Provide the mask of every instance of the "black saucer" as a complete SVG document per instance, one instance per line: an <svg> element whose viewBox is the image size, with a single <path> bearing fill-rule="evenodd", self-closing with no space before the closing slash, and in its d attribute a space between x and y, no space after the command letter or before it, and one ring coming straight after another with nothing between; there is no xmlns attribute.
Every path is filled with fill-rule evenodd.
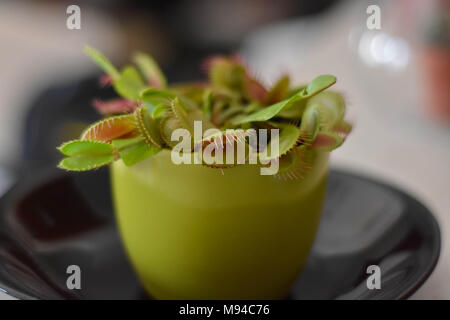
<svg viewBox="0 0 450 320"><path fill-rule="evenodd" d="M147 299L126 258L115 226L110 199L108 170L102 169L95 172L80 174L68 174L51 170L22 180L0 200L0 290L21 299ZM412 294L429 276L438 260L440 248L440 235L438 225L430 212L419 202L398 190L369 179L338 171L331 171L327 196L320 229L306 267L294 286L288 298L293 299L402 299ZM82 290L68 290L66 284L66 267L73 264L79 265L82 271ZM366 267L373 264L379 265L381 269L381 290L368 290L366 284Z"/></svg>

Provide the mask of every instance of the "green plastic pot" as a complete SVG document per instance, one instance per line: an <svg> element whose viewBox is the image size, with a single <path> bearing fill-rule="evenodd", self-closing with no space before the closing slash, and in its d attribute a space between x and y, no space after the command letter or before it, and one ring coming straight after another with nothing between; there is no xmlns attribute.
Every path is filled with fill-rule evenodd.
<svg viewBox="0 0 450 320"><path fill-rule="evenodd" d="M328 152L316 152L312 167L301 180L278 180L272 176L260 176L260 168L255 165L242 165L222 171L200 165L172 164L169 151L163 151L159 154L128 168L120 159L112 167L112 184L115 208L121 236L130 259L145 288L152 297L159 299L280 299L286 296L305 263L317 230L327 181L328 167Z"/></svg>

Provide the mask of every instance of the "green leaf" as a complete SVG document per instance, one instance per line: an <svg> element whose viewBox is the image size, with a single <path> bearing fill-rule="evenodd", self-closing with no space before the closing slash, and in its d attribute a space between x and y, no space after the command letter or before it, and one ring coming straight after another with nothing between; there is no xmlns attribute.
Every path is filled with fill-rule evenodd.
<svg viewBox="0 0 450 320"><path fill-rule="evenodd" d="M265 121L269 120L279 114L281 111L289 109L291 107L297 102L303 99L309 98L318 93L332 85L335 81L335 77L328 75L323 75L316 78L304 89L298 92L288 99L282 101L251 114L241 119L234 123L232 123L236 125L248 122L258 122Z"/></svg>
<svg viewBox="0 0 450 320"><path fill-rule="evenodd" d="M278 117L286 119L296 120L301 119L307 105L307 103L308 99L302 99L292 103L294 104L288 108L290 109L285 109L280 112L277 116Z"/></svg>
<svg viewBox="0 0 450 320"><path fill-rule="evenodd" d="M134 116L138 130L145 139L145 141L148 145L150 147L154 145L160 148L162 146L163 142L160 136L158 123L150 116L145 107L139 107L134 111Z"/></svg>
<svg viewBox="0 0 450 320"><path fill-rule="evenodd" d="M95 141L81 140L75 140L64 143L57 149L62 153L67 156L74 156L88 154L95 155L99 155L112 154L114 148L110 144L102 142Z"/></svg>
<svg viewBox="0 0 450 320"><path fill-rule="evenodd" d="M148 88L141 92L141 93L140 97L142 101L147 107L150 112L154 112L152 111L160 104L170 106L172 102L172 100L176 98L175 94L169 91L156 89L154 88Z"/></svg>
<svg viewBox="0 0 450 320"><path fill-rule="evenodd" d="M114 159L113 151L114 149L112 145L103 142L82 140L74 140L64 144L58 148L64 155L69 156L61 161L58 166L60 168L73 171L84 171L93 169L112 163Z"/></svg>
<svg viewBox="0 0 450 320"><path fill-rule="evenodd" d="M275 116L285 108L286 108L292 103L296 100L303 98L299 93L293 97L289 99L270 106L237 120L237 122L232 123L236 125L245 123L250 122L258 122L265 121L269 120Z"/></svg>
<svg viewBox="0 0 450 320"><path fill-rule="evenodd" d="M305 97L310 97L326 89L336 83L336 77L332 75L320 75L314 79L309 83L305 89Z"/></svg>
<svg viewBox="0 0 450 320"><path fill-rule="evenodd" d="M95 49L87 45L85 45L84 50L84 52L102 68L104 72L110 76L111 76L114 81L120 78L120 74L119 72L109 60L101 53Z"/></svg>
<svg viewBox="0 0 450 320"><path fill-rule="evenodd" d="M154 59L150 55L143 53L139 52L135 54L133 59L134 61L141 71L150 85L159 88L165 88L167 85L167 81L163 73Z"/></svg>
<svg viewBox="0 0 450 320"><path fill-rule="evenodd" d="M140 93L147 87L143 81L138 71L134 67L128 66L122 70L119 78L113 82L113 86L117 93L121 96L127 99L134 101L138 101L140 98Z"/></svg>
<svg viewBox="0 0 450 320"><path fill-rule="evenodd" d="M118 151L121 158L125 165L130 166L145 159L158 153L162 149L154 145L150 146L146 143L144 137L139 136L135 138L129 139L123 139L113 140L112 144Z"/></svg>
<svg viewBox="0 0 450 320"><path fill-rule="evenodd" d="M293 149L296 145L300 136L300 129L294 125L286 124L278 124L279 130L278 140L279 142L279 148L272 154L272 147L273 141L278 137L271 137L271 140L266 147L265 151L260 154L260 159L264 161L270 160L272 159L276 159L286 154Z"/></svg>

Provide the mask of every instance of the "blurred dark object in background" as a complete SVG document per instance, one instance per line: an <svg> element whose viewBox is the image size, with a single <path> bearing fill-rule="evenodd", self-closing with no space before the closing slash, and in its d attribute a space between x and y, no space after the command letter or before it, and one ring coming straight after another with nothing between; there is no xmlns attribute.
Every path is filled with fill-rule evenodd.
<svg viewBox="0 0 450 320"><path fill-rule="evenodd" d="M126 33L125 44L127 53L137 50L150 52L163 67L170 66L174 73L168 72L169 78L176 82L192 80L201 76L198 66L206 56L219 53L228 54L237 51L243 39L251 32L262 26L292 18L320 14L330 8L340 0L317 0L313 1L301 0L204 0L142 1L134 0L132 1L85 1L87 5L95 5L114 19Z"/></svg>
<svg viewBox="0 0 450 320"><path fill-rule="evenodd" d="M424 45L421 54L421 61L424 79L426 100L425 103L431 116L440 121L446 123L450 123L450 1L446 0L435 1L435 5L424 21L423 29L423 39Z"/></svg>
<svg viewBox="0 0 450 320"><path fill-rule="evenodd" d="M82 81L76 84L69 84L65 86L53 87L45 91L33 101L26 116L24 129L25 134L23 140L24 151L23 156L25 161L22 170L32 170L42 167L55 167L58 162L59 153L56 148L66 139L72 140L77 138L88 124L99 119L99 115L91 105L94 98L108 99L116 96L111 88L101 88L97 79L93 78Z"/></svg>
<svg viewBox="0 0 450 320"><path fill-rule="evenodd" d="M200 66L203 59L213 54L228 54L236 51L246 34L262 25L299 16L318 14L332 6L337 0L301 1L293 0L268 1L244 0L191 0L159 1L80 1L78 5L93 5L112 17L124 31L126 37L123 51L125 56L136 50L150 52L161 65L169 80L175 82L195 80L203 77ZM100 76L99 72L97 76L65 85L52 87L41 93L29 106L24 125L24 163L19 170L23 174L42 167L55 167L61 157L55 147L65 141L77 138L85 126L100 117L91 106L93 98L107 99L114 96L112 89L101 89L96 79Z"/></svg>

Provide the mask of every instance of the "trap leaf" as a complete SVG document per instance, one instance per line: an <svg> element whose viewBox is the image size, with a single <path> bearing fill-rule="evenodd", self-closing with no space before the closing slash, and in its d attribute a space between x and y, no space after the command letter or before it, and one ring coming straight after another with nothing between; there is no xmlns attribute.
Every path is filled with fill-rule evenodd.
<svg viewBox="0 0 450 320"><path fill-rule="evenodd" d="M133 59L136 64L146 79L149 85L158 88L165 88L167 85L167 81L163 73L154 59L150 55L140 52L139 52L134 55Z"/></svg>
<svg viewBox="0 0 450 320"><path fill-rule="evenodd" d="M93 124L84 131L81 136L81 140L93 140L98 141L109 142L114 139L117 139L121 137L130 133L137 128L133 115L121 115L119 116L110 117Z"/></svg>
<svg viewBox="0 0 450 320"><path fill-rule="evenodd" d="M111 164L114 160L114 155L103 155L91 156L82 156L68 157L61 160L58 166L61 170L62 169L73 171L86 171L98 168L107 165Z"/></svg>
<svg viewBox="0 0 450 320"><path fill-rule="evenodd" d="M229 129L223 131L217 130L216 132L205 137L202 140L195 143L194 151L197 152L196 156L202 156L202 164L211 168L219 168L224 169L233 167L240 163L244 163L248 157L250 152L250 148L245 139L246 137L244 130L240 129L235 130Z"/></svg>
<svg viewBox="0 0 450 320"><path fill-rule="evenodd" d="M189 112L179 98L175 98L172 102L172 110L179 123L181 127L189 131L192 137L194 134L194 121L202 121L202 130L203 132L207 130L215 127L201 110L189 110Z"/></svg>
<svg viewBox="0 0 450 320"><path fill-rule="evenodd" d="M328 75L327 74L323 75L320 75L314 79L309 83L305 89L305 97L310 97L317 94L322 91L326 89L336 83L336 77L332 75Z"/></svg>
<svg viewBox="0 0 450 320"><path fill-rule="evenodd" d="M159 129L157 122L150 115L147 111L145 107L140 107L135 110L134 115L135 123L137 128L139 132L145 139L145 141L149 147L156 146L161 148L163 142L160 136Z"/></svg>
<svg viewBox="0 0 450 320"><path fill-rule="evenodd" d="M330 91L324 91L311 98L307 102L307 108L314 105L320 116L320 130L325 131L329 131L343 119L345 112L345 104L344 100L340 94L336 92Z"/></svg>
<svg viewBox="0 0 450 320"><path fill-rule="evenodd" d="M267 93L267 91L263 85L258 81L247 74L245 74L243 80L243 92L245 97L250 100L254 100L262 103L266 99Z"/></svg>
<svg viewBox="0 0 450 320"><path fill-rule="evenodd" d="M296 146L298 141L300 137L300 129L294 125L286 124L278 124L279 132L278 137L271 137L271 140L266 147L265 150L260 153L260 160L266 161L278 158L286 154L292 150ZM272 145L275 138L278 138L279 147L275 148L275 152L272 154Z"/></svg>
<svg viewBox="0 0 450 320"><path fill-rule="evenodd" d="M107 101L95 100L92 103L95 109L102 115L112 115L131 112L135 109L137 104L133 101L121 98L112 99Z"/></svg>
<svg viewBox="0 0 450 320"><path fill-rule="evenodd" d="M216 87L222 87L227 88L233 91L239 91L242 89L244 78L246 72L245 68L241 65L234 59L223 57L218 56L210 59L209 62L209 76L211 84Z"/></svg>
<svg viewBox="0 0 450 320"><path fill-rule="evenodd" d="M120 139L112 141L112 145L117 149L120 156L125 165L130 166L136 163L146 159L158 153L162 149L153 145L149 146L146 142L144 137L139 136L131 139Z"/></svg>
<svg viewBox="0 0 450 320"><path fill-rule="evenodd" d="M158 119L163 117L165 115L170 111L170 107L164 104L157 104L155 108L153 109L152 116L154 119Z"/></svg>
<svg viewBox="0 0 450 320"><path fill-rule="evenodd" d="M344 120L342 120L336 124L333 128L333 131L339 133L345 140L345 138L352 130L352 125L346 121Z"/></svg>
<svg viewBox="0 0 450 320"><path fill-rule="evenodd" d="M96 141L73 140L63 144L57 148L61 153L67 156L74 156L88 154L95 155L99 155L112 154L114 149L110 144Z"/></svg>
<svg viewBox="0 0 450 320"><path fill-rule="evenodd" d="M154 109L160 104L169 106L172 104L172 100L176 98L175 94L169 91L156 89L154 88L148 88L141 92L141 96L140 96L142 101L147 107L149 111L149 112L153 112Z"/></svg>
<svg viewBox="0 0 450 320"><path fill-rule="evenodd" d="M323 75L316 78L304 89L296 93L292 97L253 113L242 119L238 120L238 122L233 124L237 125L248 122L256 122L267 121L278 115L281 111L289 109L295 103L303 99L309 98L314 95L319 93L335 83L335 77L330 75Z"/></svg>
<svg viewBox="0 0 450 320"><path fill-rule="evenodd" d="M140 98L140 94L146 87L146 86L141 77L138 71L134 67L128 66L121 71L119 79L114 80L113 86L117 93L121 96L127 99L134 101L138 101Z"/></svg>
<svg viewBox="0 0 450 320"><path fill-rule="evenodd" d="M111 77L114 81L120 78L120 74L119 72L114 66L102 53L95 49L87 45L85 45L84 49L84 53L86 54L103 69L103 71Z"/></svg>
<svg viewBox="0 0 450 320"><path fill-rule="evenodd" d="M173 147L179 143L177 141L173 141L171 140L171 136L173 131L179 128L182 128L177 118L173 117L166 117L161 120L160 125L160 136L167 146L172 147Z"/></svg>
<svg viewBox="0 0 450 320"><path fill-rule="evenodd" d="M331 151L335 149L340 146L344 142L344 138L340 135L338 133L332 132L319 132L316 137L312 144L312 147L316 149L327 151Z"/></svg>
<svg viewBox="0 0 450 320"><path fill-rule="evenodd" d="M307 146L301 146L296 148L292 151L279 158L279 169L274 178L285 180L290 180L303 179L312 166L314 154Z"/></svg>
<svg viewBox="0 0 450 320"><path fill-rule="evenodd" d="M303 115L301 120L300 131L300 138L299 142L303 143L308 145L312 143L316 137L319 131L320 115L318 109L315 104L306 109Z"/></svg>
<svg viewBox="0 0 450 320"><path fill-rule="evenodd" d="M284 99L287 94L289 90L290 83L290 79L288 76L284 76L280 78L268 92L264 100L264 104L270 105L278 102Z"/></svg>
<svg viewBox="0 0 450 320"><path fill-rule="evenodd" d="M62 145L58 148L64 155L68 156L60 161L58 167L62 169L77 171L84 171L93 169L112 163L114 160L114 155L113 153L114 149L112 145L106 143L94 141L73 140Z"/></svg>

